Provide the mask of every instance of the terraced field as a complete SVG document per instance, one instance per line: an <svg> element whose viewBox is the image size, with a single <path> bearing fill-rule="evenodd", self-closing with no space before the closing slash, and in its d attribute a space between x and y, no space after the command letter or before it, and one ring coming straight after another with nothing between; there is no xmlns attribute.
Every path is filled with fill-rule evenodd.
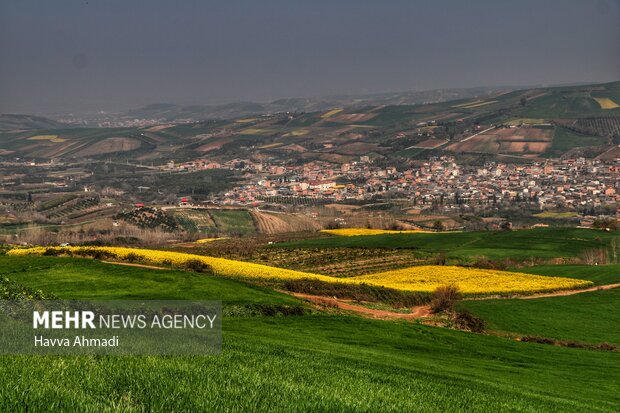
<svg viewBox="0 0 620 413"><path fill-rule="evenodd" d="M186 209L175 209L173 214L186 229L203 232L210 232L216 230L216 225L207 209L184 208Z"/></svg>
<svg viewBox="0 0 620 413"><path fill-rule="evenodd" d="M253 262L306 272L312 272L337 277L351 277L413 266L428 262L428 256L417 253L413 250L381 249L366 249L362 248L332 249L328 248L304 249L299 248L295 249L264 248L259 250L246 259Z"/></svg>

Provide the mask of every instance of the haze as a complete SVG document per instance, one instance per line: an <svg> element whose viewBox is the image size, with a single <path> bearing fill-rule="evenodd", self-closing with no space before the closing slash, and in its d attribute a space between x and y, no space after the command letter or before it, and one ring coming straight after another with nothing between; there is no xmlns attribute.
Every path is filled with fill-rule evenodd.
<svg viewBox="0 0 620 413"><path fill-rule="evenodd" d="M0 6L0 113L32 113L43 114L100 110L115 111L152 103L207 104L242 100L263 101L279 98L494 85L535 85L620 80L620 1L611 0L589 1L388 1L349 0L319 1L142 1L4 0Z"/></svg>

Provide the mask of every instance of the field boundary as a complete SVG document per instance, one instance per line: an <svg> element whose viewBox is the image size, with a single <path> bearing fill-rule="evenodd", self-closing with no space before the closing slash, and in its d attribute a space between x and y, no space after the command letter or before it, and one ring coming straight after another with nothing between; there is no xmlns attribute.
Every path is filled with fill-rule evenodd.
<svg viewBox="0 0 620 413"><path fill-rule="evenodd" d="M614 283L612 284L601 285L580 289L564 290L553 292L549 292L537 293L529 295L500 296L499 295L480 297L467 297L462 300L481 300L504 299L531 299L574 295L589 292L608 290L618 288L620 288L620 283Z"/></svg>
<svg viewBox="0 0 620 413"><path fill-rule="evenodd" d="M380 310L352 304L350 300L339 299L332 297L319 296L301 293L282 291L295 297L305 300L322 307L331 307L354 312L358 315L369 318L378 319L416 319L429 317L431 314L430 306L427 305L412 307L412 313L402 313L384 310Z"/></svg>

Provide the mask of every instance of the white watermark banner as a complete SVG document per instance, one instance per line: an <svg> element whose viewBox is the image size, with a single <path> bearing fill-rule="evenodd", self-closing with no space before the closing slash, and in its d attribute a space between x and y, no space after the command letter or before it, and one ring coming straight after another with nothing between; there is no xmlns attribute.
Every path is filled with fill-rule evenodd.
<svg viewBox="0 0 620 413"><path fill-rule="evenodd" d="M14 301L2 300L0 304L0 354L65 354L69 355L92 354L125 355L188 355L219 354L221 350L222 311L220 301L181 301L141 300L105 301L31 300Z"/></svg>

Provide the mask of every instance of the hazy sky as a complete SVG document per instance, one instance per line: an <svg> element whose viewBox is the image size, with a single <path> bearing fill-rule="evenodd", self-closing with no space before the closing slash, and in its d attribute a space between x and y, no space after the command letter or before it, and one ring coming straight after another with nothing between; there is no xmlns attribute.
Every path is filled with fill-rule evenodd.
<svg viewBox="0 0 620 413"><path fill-rule="evenodd" d="M0 0L0 113L48 113L97 109L118 110L154 102L195 103L217 103L241 100L268 100L278 98L489 85L521 85L620 80L620 1L614 0L418 0L306 0L203 1L183 0Z"/></svg>

